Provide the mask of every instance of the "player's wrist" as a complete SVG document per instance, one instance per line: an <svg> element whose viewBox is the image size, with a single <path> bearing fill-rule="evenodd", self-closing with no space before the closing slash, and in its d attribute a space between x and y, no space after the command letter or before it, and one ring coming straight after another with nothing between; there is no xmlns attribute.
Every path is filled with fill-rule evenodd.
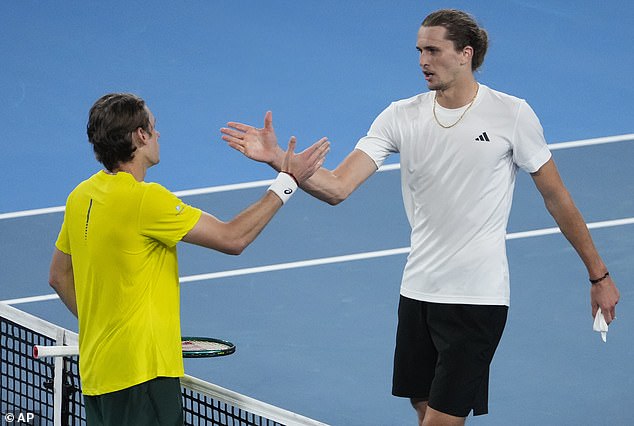
<svg viewBox="0 0 634 426"><path fill-rule="evenodd" d="M297 186L298 188L300 185L300 183L298 179L294 174L289 171L281 170L280 173L284 173L290 176L293 180Z"/></svg>
<svg viewBox="0 0 634 426"><path fill-rule="evenodd" d="M298 187L296 180L292 175L286 172L280 172L276 178L268 189L270 191L274 193L279 197L283 204L287 202L296 191Z"/></svg>
<svg viewBox="0 0 634 426"><path fill-rule="evenodd" d="M272 157L272 160L268 162L268 165L272 167L272 168L277 171L279 172L283 171L281 170L285 154L285 151L281 149L281 148L278 144L275 148L275 151Z"/></svg>
<svg viewBox="0 0 634 426"><path fill-rule="evenodd" d="M596 277L592 278L594 277L590 276L589 280L592 286L600 283L606 279L610 276L609 271L606 271L603 275Z"/></svg>

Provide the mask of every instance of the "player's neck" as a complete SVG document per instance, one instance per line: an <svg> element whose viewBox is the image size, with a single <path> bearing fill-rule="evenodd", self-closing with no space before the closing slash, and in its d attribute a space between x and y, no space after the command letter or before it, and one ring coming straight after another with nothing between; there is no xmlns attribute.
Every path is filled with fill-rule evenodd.
<svg viewBox="0 0 634 426"><path fill-rule="evenodd" d="M437 90L435 95L436 97L436 101L441 106L445 108L454 109L464 107L473 101L478 91L478 84L475 79L472 77L463 81L457 82L453 85L445 89Z"/></svg>
<svg viewBox="0 0 634 426"><path fill-rule="evenodd" d="M121 164L113 170L114 173L121 172L125 172L130 174L139 182L143 182L145 178L147 172L147 168L142 164L140 164L136 161L132 160L132 161L125 163Z"/></svg>

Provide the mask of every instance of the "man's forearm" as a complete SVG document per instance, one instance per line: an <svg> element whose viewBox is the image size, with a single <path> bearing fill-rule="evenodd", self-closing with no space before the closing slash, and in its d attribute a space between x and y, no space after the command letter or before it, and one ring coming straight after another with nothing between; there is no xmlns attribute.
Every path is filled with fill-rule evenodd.
<svg viewBox="0 0 634 426"><path fill-rule="evenodd" d="M313 196L332 205L338 204L346 199L366 180L377 171L377 166L373 160L365 153L356 149L350 153L336 169L332 171L322 168L316 172L307 180L301 184L301 188L308 193Z"/></svg>
<svg viewBox="0 0 634 426"><path fill-rule="evenodd" d="M74 279L74 275L72 267L72 257L69 255L62 252L56 248L54 252L49 274L49 283L59 296L62 301L66 306L77 318L78 315Z"/></svg>
<svg viewBox="0 0 634 426"><path fill-rule="evenodd" d="M76 296L74 288L74 282L71 277L71 283L66 283L66 288L73 288L69 291L61 291L56 290L60 298L65 305L74 316L78 317L77 305L76 300Z"/></svg>
<svg viewBox="0 0 634 426"><path fill-rule="evenodd" d="M562 233L567 239L578 254L588 271L589 277L592 279L600 277L604 275L607 269L595 246L583 217L568 194L557 201L546 202L549 211L557 223Z"/></svg>

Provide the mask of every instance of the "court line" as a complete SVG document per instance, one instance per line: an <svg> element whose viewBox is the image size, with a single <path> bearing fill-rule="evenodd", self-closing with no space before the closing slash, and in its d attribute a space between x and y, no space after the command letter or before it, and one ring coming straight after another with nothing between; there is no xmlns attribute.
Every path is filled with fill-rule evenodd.
<svg viewBox="0 0 634 426"><path fill-rule="evenodd" d="M176 196L182 197L247 189L268 186L274 181L272 180L262 180L243 183L223 185L210 187L178 191L173 192ZM554 150L575 148L619 142L634 141L634 133L627 134L558 143L548 144L549 150ZM53 207L36 209L5 213L0 214L0 220L63 212L66 206L57 206ZM400 164L388 164L379 168L379 172L398 170L400 169Z"/></svg>
<svg viewBox="0 0 634 426"><path fill-rule="evenodd" d="M593 145L598 145L603 144L630 141L634 141L634 134L623 134L623 135L595 138L575 141L565 142L550 144L548 146L550 150L566 149L571 148L583 147Z"/></svg>
<svg viewBox="0 0 634 426"><path fill-rule="evenodd" d="M255 267L201 274L180 277L180 283L208 280L245 275L298 268L345 262L397 255L409 253L410 247L398 248L338 256L299 261ZM560 229L556 227L512 233L506 235L506 240L512 240L536 237L560 233ZM634 217L628 218L597 222L587 224L589 229L597 229L610 227L630 225L634 224Z"/></svg>
<svg viewBox="0 0 634 426"><path fill-rule="evenodd" d="M191 275L180 277L180 283L186 283L247 275L315 266L369 259L398 255L409 254L410 247L398 248L321 258L275 264L262 266ZM506 240L512 240L530 238L561 233L558 227L540 229L506 234ZM588 229L597 229L630 225L634 225L634 217L604 221L587 223ZM44 295L13 299L5 300L0 302L11 305L25 303L53 300L58 298L57 294Z"/></svg>

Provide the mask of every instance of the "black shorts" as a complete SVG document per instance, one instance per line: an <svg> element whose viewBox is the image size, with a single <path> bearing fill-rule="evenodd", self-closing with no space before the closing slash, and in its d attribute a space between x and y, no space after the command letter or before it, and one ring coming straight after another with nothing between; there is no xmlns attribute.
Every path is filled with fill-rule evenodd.
<svg viewBox="0 0 634 426"><path fill-rule="evenodd" d="M183 413L181 387L179 378L159 377L152 380L118 391L96 396L84 396L87 424L91 426L130 426L183 425Z"/></svg>
<svg viewBox="0 0 634 426"><path fill-rule="evenodd" d="M489 367L505 326L508 310L506 306L445 304L422 302L401 296L398 313L399 319L396 342L392 393L396 396L427 400L430 407L438 411L458 417L466 417L473 410L474 416L488 413L488 395Z"/></svg>

